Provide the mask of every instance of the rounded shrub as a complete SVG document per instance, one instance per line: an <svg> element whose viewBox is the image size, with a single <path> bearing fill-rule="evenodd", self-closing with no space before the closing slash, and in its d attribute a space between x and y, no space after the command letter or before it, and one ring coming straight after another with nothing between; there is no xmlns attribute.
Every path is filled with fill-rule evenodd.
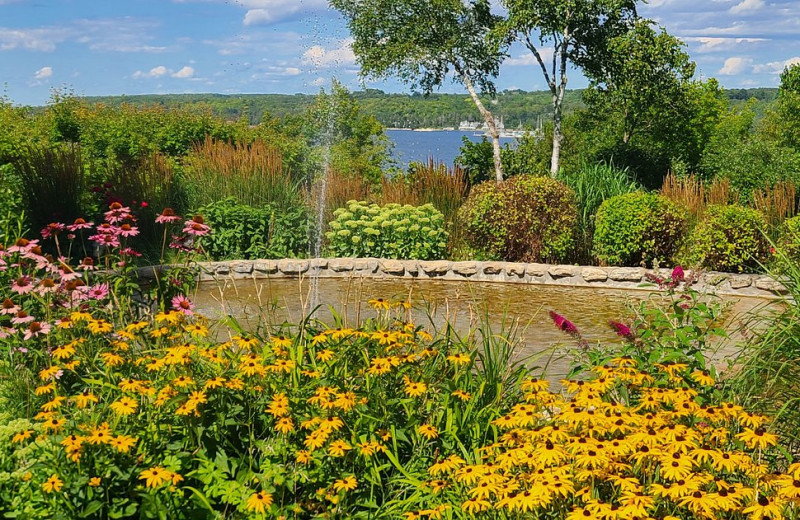
<svg viewBox="0 0 800 520"><path fill-rule="evenodd" d="M657 194L638 191L612 197L604 201L598 209L595 220L594 253L601 262L606 264L634 266L655 261L669 262L679 248L688 226L688 216L685 210L670 200Z"/></svg>
<svg viewBox="0 0 800 520"><path fill-rule="evenodd" d="M527 175L518 175L500 184L493 181L484 183L473 189L459 213L459 218L466 232L466 240L474 250L488 258L512 261L537 262L558 262L566 260L574 251L578 218L574 192L571 188L552 178Z"/></svg>
<svg viewBox="0 0 800 520"><path fill-rule="evenodd" d="M691 260L700 266L717 271L732 272L754 272L760 270L761 264L767 260L769 249L769 243L764 233L767 223L765 217L757 210L736 205L711 205L706 211L701 221L695 228L690 237L691 251Z"/></svg>
<svg viewBox="0 0 800 520"><path fill-rule="evenodd" d="M360 201L349 201L345 207L334 211L334 219L329 225L330 230L326 234L329 252L336 256L359 257L369 257L428 260L441 258L446 254L448 233L444 230L444 217L433 205L427 204L420 206L402 205L394 203L381 206Z"/></svg>

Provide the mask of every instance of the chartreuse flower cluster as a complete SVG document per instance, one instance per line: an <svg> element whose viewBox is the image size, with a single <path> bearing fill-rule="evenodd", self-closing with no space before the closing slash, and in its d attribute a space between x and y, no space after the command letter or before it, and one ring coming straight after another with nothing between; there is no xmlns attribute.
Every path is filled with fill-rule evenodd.
<svg viewBox="0 0 800 520"><path fill-rule="evenodd" d="M700 398L714 382L704 371L688 372L686 364L662 364L655 376L640 369L630 357L615 358L610 365L596 367L591 380L563 381L565 392L551 392L546 381L528 380L523 383L524 399L492 422L502 431L498 440L481 448L479 460L469 463L457 454L442 457L428 469L431 476L438 480L441 507L457 507L468 515L509 518L564 518L570 520L656 518L749 518L754 520L796 518L800 495L800 464L791 464L784 472L772 472L765 461L779 437L769 432L766 419L729 402L711 402ZM433 518L439 514L432 510L407 512L406 519Z"/></svg>

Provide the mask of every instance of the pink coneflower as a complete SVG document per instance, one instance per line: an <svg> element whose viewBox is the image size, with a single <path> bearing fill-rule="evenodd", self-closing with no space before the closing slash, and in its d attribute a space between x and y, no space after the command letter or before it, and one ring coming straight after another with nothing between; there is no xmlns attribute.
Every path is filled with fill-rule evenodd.
<svg viewBox="0 0 800 520"><path fill-rule="evenodd" d="M105 212L104 217L107 222L116 223L132 218L131 210L130 207L124 206L118 201L114 201L109 204L109 211Z"/></svg>
<svg viewBox="0 0 800 520"><path fill-rule="evenodd" d="M62 232L65 228L65 224L54 222L49 224L41 230L41 234L43 239L47 239Z"/></svg>
<svg viewBox="0 0 800 520"><path fill-rule="evenodd" d="M35 290L38 294L43 295L54 292L58 289L56 282L51 278L43 278L37 286Z"/></svg>
<svg viewBox="0 0 800 520"><path fill-rule="evenodd" d="M191 238L186 236L177 236L173 235L172 240L169 245L169 248L184 252L191 252L194 250L191 246Z"/></svg>
<svg viewBox="0 0 800 520"><path fill-rule="evenodd" d="M685 280L685 274L683 269L680 265L676 265L673 270L671 274L672 283L677 285Z"/></svg>
<svg viewBox="0 0 800 520"><path fill-rule="evenodd" d="M183 295L180 295L173 297L171 301L173 309L174 309L186 315L193 315L194 304L187 298Z"/></svg>
<svg viewBox="0 0 800 520"><path fill-rule="evenodd" d="M24 310L19 310L14 316L11 321L13 325L19 325L27 323L34 321L34 317L30 315Z"/></svg>
<svg viewBox="0 0 800 520"><path fill-rule="evenodd" d="M114 248L115 247L119 247L120 243L118 238L113 234L98 234L98 235L89 236L89 240L96 242L102 246Z"/></svg>
<svg viewBox="0 0 800 520"><path fill-rule="evenodd" d="M34 287L32 277L25 275L19 278L18 278L12 283L11 288L13 291L19 294L26 294L32 291Z"/></svg>
<svg viewBox="0 0 800 520"><path fill-rule="evenodd" d="M203 217L197 214L192 220L186 221L184 225L183 232L191 235L198 236L202 236L207 235L210 231L210 227L204 223Z"/></svg>
<svg viewBox="0 0 800 520"><path fill-rule="evenodd" d="M30 323L25 331L24 338L22 339L27 340L40 335L46 335L50 333L51 327L49 323L45 322L40 322L34 321Z"/></svg>
<svg viewBox="0 0 800 520"><path fill-rule="evenodd" d="M0 305L0 314L10 315L15 314L20 310L20 307L14 303L11 299L5 298Z"/></svg>
<svg viewBox="0 0 800 520"><path fill-rule="evenodd" d="M137 227L134 227L129 224L125 223L125 224L121 225L119 229L119 235L126 237L132 237L138 235L139 231Z"/></svg>
<svg viewBox="0 0 800 520"><path fill-rule="evenodd" d="M172 208L165 208L160 215L156 216L155 222L159 224L169 224L181 221L183 219L176 214Z"/></svg>
<svg viewBox="0 0 800 520"><path fill-rule="evenodd" d="M96 227L97 233L102 234L109 234L116 235L120 233L120 229L117 227L107 222L104 222Z"/></svg>
<svg viewBox="0 0 800 520"><path fill-rule="evenodd" d="M5 339L9 337L14 331L15 333L14 329L4 326L0 326L0 339Z"/></svg>
<svg viewBox="0 0 800 520"><path fill-rule="evenodd" d="M28 240L24 238L19 238L14 245L8 248L8 253L15 253L15 252L24 254L30 252L33 248L37 247L38 240Z"/></svg>
<svg viewBox="0 0 800 520"><path fill-rule="evenodd" d="M130 247L127 247L120 250L120 254L123 255L131 256L136 257L141 257L142 253L139 252Z"/></svg>
<svg viewBox="0 0 800 520"><path fill-rule="evenodd" d="M107 283L103 283L101 284L97 284L90 287L85 290L88 298L95 300L103 300L108 296L109 292L109 287Z"/></svg>
<svg viewBox="0 0 800 520"><path fill-rule="evenodd" d="M78 230L89 229L94 226L94 222L88 222L82 218L76 218L73 224L67 226L67 230L74 232Z"/></svg>
<svg viewBox="0 0 800 520"><path fill-rule="evenodd" d="M620 322L614 321L612 320L608 322L610 326L619 336L629 340L632 340L634 337L632 330L626 325Z"/></svg>
<svg viewBox="0 0 800 520"><path fill-rule="evenodd" d="M91 271L97 269L97 267L92 257L85 257L76 267L76 269L84 271Z"/></svg>

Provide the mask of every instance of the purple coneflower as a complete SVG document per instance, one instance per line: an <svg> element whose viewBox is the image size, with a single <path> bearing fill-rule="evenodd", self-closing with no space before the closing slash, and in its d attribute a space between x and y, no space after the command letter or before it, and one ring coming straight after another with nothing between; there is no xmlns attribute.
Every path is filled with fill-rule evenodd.
<svg viewBox="0 0 800 520"><path fill-rule="evenodd" d="M126 237L132 237L138 235L139 231L137 227L132 226L126 223L119 227L119 235Z"/></svg>
<svg viewBox="0 0 800 520"><path fill-rule="evenodd" d="M172 298L171 302L173 309L174 309L186 315L193 315L194 304L187 298L183 295L179 295Z"/></svg>
<svg viewBox="0 0 800 520"><path fill-rule="evenodd" d="M41 235L43 239L47 239L62 232L65 228L65 224L54 222L49 224L41 230Z"/></svg>
<svg viewBox="0 0 800 520"><path fill-rule="evenodd" d="M210 227L204 223L203 216L197 215L190 220L186 221L184 225L183 232L191 235L198 236L203 236L208 234L210 230Z"/></svg>
<svg viewBox="0 0 800 520"><path fill-rule="evenodd" d="M0 305L0 314L4 314L8 315L15 314L20 310L20 307L14 303L11 299L5 298Z"/></svg>
<svg viewBox="0 0 800 520"><path fill-rule="evenodd" d="M96 284L86 289L86 294L89 299L98 300L103 300L108 296L109 292L109 288L108 283L103 283L101 284Z"/></svg>
<svg viewBox="0 0 800 520"><path fill-rule="evenodd" d="M40 335L46 335L50 332L51 328L50 324L46 322L40 322L34 321L30 323L25 331L24 338L22 339L27 340L36 337Z"/></svg>
<svg viewBox="0 0 800 520"><path fill-rule="evenodd" d="M67 229L72 232L79 230L88 229L92 228L95 224L92 222L88 222L82 218L76 218L73 224L67 226Z"/></svg>
<svg viewBox="0 0 800 520"><path fill-rule="evenodd" d="M119 247L120 243L116 235L110 234L98 234L90 237L89 236L89 240L96 242L102 246L111 247Z"/></svg>
<svg viewBox="0 0 800 520"><path fill-rule="evenodd" d="M19 294L26 294L32 291L34 287L32 278L27 275L18 278L12 283L11 288L13 291Z"/></svg>
<svg viewBox="0 0 800 520"><path fill-rule="evenodd" d="M11 323L15 325L19 325L27 323L34 321L34 317L30 315L24 310L19 310L14 316L11 320Z"/></svg>
<svg viewBox="0 0 800 520"><path fill-rule="evenodd" d="M156 216L155 222L159 224L169 224L181 221L183 219L179 216L178 216L172 208L165 208L160 215Z"/></svg>

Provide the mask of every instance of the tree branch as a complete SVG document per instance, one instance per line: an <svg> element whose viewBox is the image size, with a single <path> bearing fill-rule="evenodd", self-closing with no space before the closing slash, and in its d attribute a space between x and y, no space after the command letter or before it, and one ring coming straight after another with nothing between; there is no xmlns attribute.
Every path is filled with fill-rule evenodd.
<svg viewBox="0 0 800 520"><path fill-rule="evenodd" d="M534 44L530 41L530 36L526 34L525 39L525 43L529 50L533 53L537 60L541 68L547 83L552 92L555 93L555 88L554 75L552 81L542 58L538 50Z"/></svg>

